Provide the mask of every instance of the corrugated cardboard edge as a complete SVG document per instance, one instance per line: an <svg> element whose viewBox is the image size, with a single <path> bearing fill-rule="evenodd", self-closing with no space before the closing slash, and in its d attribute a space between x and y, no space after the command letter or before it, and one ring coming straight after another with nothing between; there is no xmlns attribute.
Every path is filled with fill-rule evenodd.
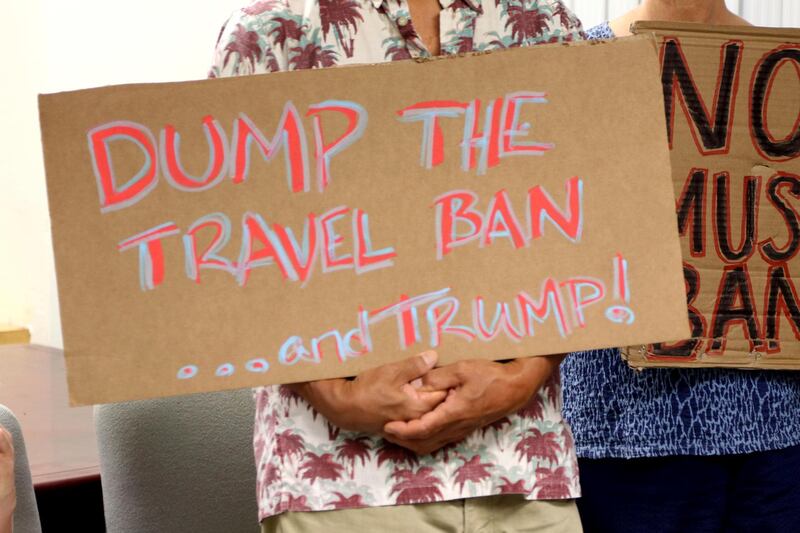
<svg viewBox="0 0 800 533"><path fill-rule="evenodd" d="M701 354L691 360L681 361L681 359L689 359L677 357L669 359L659 355L659 359L649 357L653 355L649 353L645 344L620 348L621 356L631 369L642 370L649 368L721 368L745 370L797 370L797 358L773 357L759 351L751 354L741 353L742 358L750 358L749 363L740 360L710 364L708 362L714 362L715 357ZM712 339L701 338L702 343Z"/></svg>

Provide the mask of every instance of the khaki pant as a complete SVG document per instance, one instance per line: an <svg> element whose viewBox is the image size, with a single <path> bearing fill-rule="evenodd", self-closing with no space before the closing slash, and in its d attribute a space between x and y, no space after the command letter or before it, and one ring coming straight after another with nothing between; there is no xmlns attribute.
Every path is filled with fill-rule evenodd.
<svg viewBox="0 0 800 533"><path fill-rule="evenodd" d="M557 533L581 533L582 529L578 512L574 500L554 501L528 501L518 495L501 495L427 504L393 506L316 512L292 512L265 519L262 523L262 533L442 533L514 533L518 532Z"/></svg>

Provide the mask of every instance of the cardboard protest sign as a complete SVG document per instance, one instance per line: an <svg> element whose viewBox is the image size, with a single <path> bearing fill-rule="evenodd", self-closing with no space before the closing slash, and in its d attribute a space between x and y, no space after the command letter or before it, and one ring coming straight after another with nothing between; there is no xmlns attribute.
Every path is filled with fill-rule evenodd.
<svg viewBox="0 0 800 533"><path fill-rule="evenodd" d="M689 334L654 42L648 37L613 44L550 46L465 57L183 83L123 86L41 96L40 109L70 390L74 404L104 402L345 376L435 347L445 364L463 358L504 359L678 338ZM646 216L631 213L624 205L646 205Z"/></svg>
<svg viewBox="0 0 800 533"><path fill-rule="evenodd" d="M800 301L797 293L800 271L800 213L800 30L735 27L707 27L690 24L636 23L634 32L658 36L666 113L692 334L689 340L629 348L626 355L633 366L723 366L763 368L800 368Z"/></svg>

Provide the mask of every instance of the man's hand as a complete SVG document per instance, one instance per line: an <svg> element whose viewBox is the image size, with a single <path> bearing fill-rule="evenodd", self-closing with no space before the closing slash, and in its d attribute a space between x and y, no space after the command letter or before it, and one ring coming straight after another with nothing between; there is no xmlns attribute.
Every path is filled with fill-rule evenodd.
<svg viewBox="0 0 800 533"><path fill-rule="evenodd" d="M0 427L0 533L11 533L13 512L16 504L16 496L14 476L14 453L12 437L4 428Z"/></svg>
<svg viewBox="0 0 800 533"><path fill-rule="evenodd" d="M459 442L476 430L522 408L543 385L562 360L562 355L513 360L507 364L480 360L463 361L431 371L423 379L423 386L420 391L449 389L448 397L433 410L412 421L392 421L383 428L387 439L419 454L429 454L449 444Z"/></svg>
<svg viewBox="0 0 800 533"><path fill-rule="evenodd" d="M346 430L382 435L384 426L390 421L397 420L403 421L416 419L429 412L444 400L447 394L447 388L437 391L435 386L429 386L423 391L419 379L426 375L436 365L437 353L429 351L396 363L388 364L362 373L353 380L337 379L295 384L290 386L333 424Z"/></svg>

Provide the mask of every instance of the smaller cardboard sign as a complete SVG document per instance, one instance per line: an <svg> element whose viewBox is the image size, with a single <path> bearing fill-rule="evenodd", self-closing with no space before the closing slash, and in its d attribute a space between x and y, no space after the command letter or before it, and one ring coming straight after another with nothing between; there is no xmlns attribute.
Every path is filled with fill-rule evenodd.
<svg viewBox="0 0 800 533"><path fill-rule="evenodd" d="M634 33L655 35L658 44L678 218L692 338L686 340L630 347L625 354L634 367L724 367L800 369L800 301L798 297L800 236L800 30L745 27L709 27L686 23L635 23Z"/></svg>
<svg viewBox="0 0 800 533"><path fill-rule="evenodd" d="M545 46L458 58L285 73L184 83L123 86L41 96L40 109L70 391L73 404L97 403L347 376L434 347L444 363L470 358L505 359L676 338L688 334L666 138L662 123L657 63L653 39L642 37L618 43ZM647 217L631 216L621 203L647 205Z"/></svg>

